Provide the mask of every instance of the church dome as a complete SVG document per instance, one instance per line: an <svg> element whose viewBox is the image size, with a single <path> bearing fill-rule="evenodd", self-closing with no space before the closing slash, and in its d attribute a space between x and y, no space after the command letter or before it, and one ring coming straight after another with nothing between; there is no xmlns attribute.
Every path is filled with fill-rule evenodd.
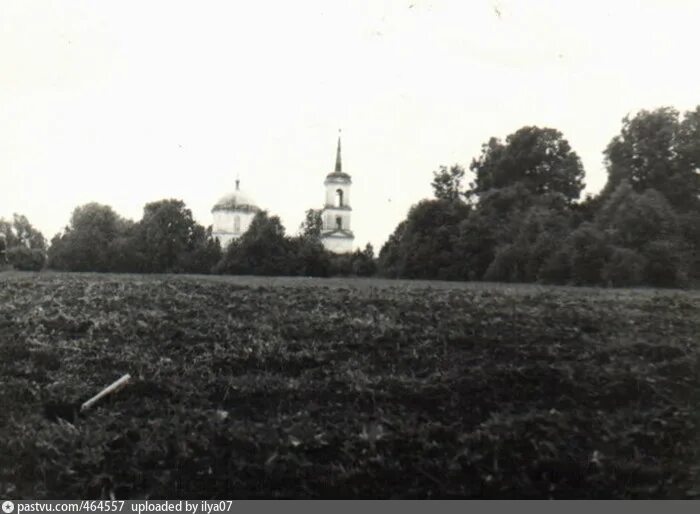
<svg viewBox="0 0 700 514"><path fill-rule="evenodd" d="M236 190L220 198L211 211L243 211L245 212L258 211L259 209L250 195L246 194L244 191L240 190L238 181L236 181Z"/></svg>

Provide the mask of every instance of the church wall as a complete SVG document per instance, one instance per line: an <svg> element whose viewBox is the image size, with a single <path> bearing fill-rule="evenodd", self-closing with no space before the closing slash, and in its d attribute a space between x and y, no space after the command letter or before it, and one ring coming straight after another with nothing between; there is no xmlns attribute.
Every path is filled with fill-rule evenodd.
<svg viewBox="0 0 700 514"><path fill-rule="evenodd" d="M354 240L351 238L327 237L322 239L322 243L325 248L330 251L336 253L348 253L353 251L353 244Z"/></svg>
<svg viewBox="0 0 700 514"><path fill-rule="evenodd" d="M222 250L225 250L232 240L237 239L233 234L227 233L219 233L213 232L213 236L218 240Z"/></svg>
<svg viewBox="0 0 700 514"><path fill-rule="evenodd" d="M350 220L351 221L350 211L341 210L337 209L325 209L323 215L323 230L335 230L337 227L336 220L337 216L342 218L342 228L346 230L351 230Z"/></svg>
<svg viewBox="0 0 700 514"><path fill-rule="evenodd" d="M213 225L213 234L219 241L224 249L232 240L237 238L247 231L255 215L255 212L228 211L221 210L213 213L214 220ZM236 217L238 217L238 227L236 221Z"/></svg>

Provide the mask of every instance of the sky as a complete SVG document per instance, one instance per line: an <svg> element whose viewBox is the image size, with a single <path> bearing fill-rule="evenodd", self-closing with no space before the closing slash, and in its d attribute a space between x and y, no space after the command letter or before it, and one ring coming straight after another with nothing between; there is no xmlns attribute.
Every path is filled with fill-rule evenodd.
<svg viewBox="0 0 700 514"><path fill-rule="evenodd" d="M121 215L138 221L146 203L165 198L182 198L202 225L212 224L211 208L220 197L234 189L236 177L260 207L280 216L290 235L296 233L307 209L320 207L324 199L323 179L333 170L338 129L342 129L343 167L353 178L351 198L356 247L371 242L377 252L414 203L431 196L432 172L442 165L469 164L490 137L504 138L526 124L559 129L584 162L588 192L596 193L606 182L602 151L619 129L624 115L667 105L685 111L700 105L700 68L697 64L697 21L700 17L700 2L693 0L629 0L576 2L524 0L471 1L371 0L224 1L128 0L0 0L0 218L21 212L49 239L68 224L73 208L93 201L112 206Z"/></svg>

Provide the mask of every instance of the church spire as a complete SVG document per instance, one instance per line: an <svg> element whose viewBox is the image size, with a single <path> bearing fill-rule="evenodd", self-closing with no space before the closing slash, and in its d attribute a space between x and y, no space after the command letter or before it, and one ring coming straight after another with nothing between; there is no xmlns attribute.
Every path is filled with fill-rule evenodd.
<svg viewBox="0 0 700 514"><path fill-rule="evenodd" d="M341 130L339 129L338 141L337 146L337 152L335 168L335 172L338 173L342 172L341 148L341 139L340 134Z"/></svg>

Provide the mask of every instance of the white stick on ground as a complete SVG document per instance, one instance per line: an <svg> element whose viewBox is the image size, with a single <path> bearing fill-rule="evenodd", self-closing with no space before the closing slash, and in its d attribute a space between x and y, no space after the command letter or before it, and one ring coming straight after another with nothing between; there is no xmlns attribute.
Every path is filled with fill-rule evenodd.
<svg viewBox="0 0 700 514"><path fill-rule="evenodd" d="M82 404L81 408L81 412L86 410L93 406L95 403L104 397L116 391L128 383L131 378L130 374L126 374L116 381L88 400Z"/></svg>

